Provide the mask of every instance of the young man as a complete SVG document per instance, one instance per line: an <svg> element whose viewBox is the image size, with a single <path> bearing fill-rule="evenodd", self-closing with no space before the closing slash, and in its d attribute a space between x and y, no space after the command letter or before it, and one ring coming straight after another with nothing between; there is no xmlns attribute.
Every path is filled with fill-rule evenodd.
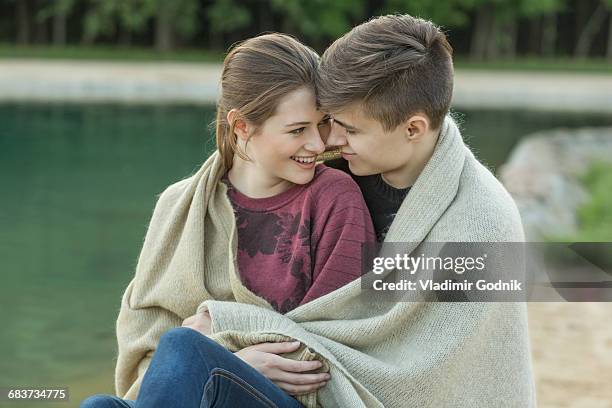
<svg viewBox="0 0 612 408"><path fill-rule="evenodd" d="M326 145L341 147L342 157L325 163L349 173L360 187L371 214L379 241L424 243L473 242L522 242L524 238L520 217L512 199L495 177L477 160L466 146L456 125L449 115L453 85L452 49L442 31L431 22L405 15L389 15L373 19L356 27L333 43L323 54L319 70L319 98L321 109L331 114L332 126ZM409 347L411 357L420 353L436 356L436 364L427 359L416 365L420 373L405 376L421 383L405 401L407 406L535 406L535 390L532 372L525 303L438 303L419 316L423 336L437 339L426 348ZM469 336L478 336L482 343L475 349L464 345ZM456 349L464 354L459 362L442 348ZM452 340L448 339L450 326L457 329ZM419 335L407 336L406 341L414 341ZM468 335L462 330L469 326L472 334Z"/></svg>
<svg viewBox="0 0 612 408"><path fill-rule="evenodd" d="M319 98L322 108L332 114L332 129L326 145L342 147L342 158L326 162L328 166L350 173L361 188L372 216L379 240L383 240L402 202L434 153L441 129L450 107L453 85L452 49L443 33L432 23L405 15L379 17L357 27L333 43L324 53L320 66Z"/></svg>

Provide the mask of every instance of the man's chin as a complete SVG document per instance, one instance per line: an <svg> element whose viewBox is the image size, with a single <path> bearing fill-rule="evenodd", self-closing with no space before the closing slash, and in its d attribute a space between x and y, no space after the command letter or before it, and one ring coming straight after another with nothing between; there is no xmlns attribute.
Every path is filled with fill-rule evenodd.
<svg viewBox="0 0 612 408"><path fill-rule="evenodd" d="M362 166L360 166L350 161L348 161L348 165L350 170L353 175L360 176L366 176L373 175L381 173L380 172L373 169Z"/></svg>

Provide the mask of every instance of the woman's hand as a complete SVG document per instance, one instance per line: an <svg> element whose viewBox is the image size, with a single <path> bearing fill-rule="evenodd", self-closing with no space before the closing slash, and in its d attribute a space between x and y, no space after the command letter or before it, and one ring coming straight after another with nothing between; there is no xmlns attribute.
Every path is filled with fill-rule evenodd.
<svg viewBox="0 0 612 408"><path fill-rule="evenodd" d="M210 315L208 311L203 311L191 316L186 318L182 323L182 327L188 327L199 332L204 335L207 336L211 334L211 319Z"/></svg>
<svg viewBox="0 0 612 408"><path fill-rule="evenodd" d="M328 373L306 373L309 371L317 369L321 367L322 363L318 360L310 361L296 361L279 356L278 354L286 353L294 351L298 349L300 342L262 343L247 347L234 353L240 358L273 382L290 395L300 395L307 394L320 388L326 384L330 377Z"/></svg>

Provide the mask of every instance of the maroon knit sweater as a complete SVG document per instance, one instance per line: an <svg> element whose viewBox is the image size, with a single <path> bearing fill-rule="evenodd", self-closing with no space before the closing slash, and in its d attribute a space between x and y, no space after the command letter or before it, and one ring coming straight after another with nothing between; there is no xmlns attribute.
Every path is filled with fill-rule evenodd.
<svg viewBox="0 0 612 408"><path fill-rule="evenodd" d="M376 238L369 213L359 188L350 176L338 170L318 164L313 180L306 185L296 185L284 192L272 197L257 199L248 197L233 187L226 176L223 180L228 186L228 195L235 212L238 230L238 268L243 284L254 293L265 299L279 312L285 313L300 305L327 294L359 277L361 273L361 244L368 242L374 242Z"/></svg>

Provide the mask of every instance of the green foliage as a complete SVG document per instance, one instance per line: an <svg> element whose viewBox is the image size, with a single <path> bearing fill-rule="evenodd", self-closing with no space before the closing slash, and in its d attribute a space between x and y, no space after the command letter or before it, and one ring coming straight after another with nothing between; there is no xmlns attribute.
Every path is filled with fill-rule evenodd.
<svg viewBox="0 0 612 408"><path fill-rule="evenodd" d="M0 43L0 58L47 59L82 60L140 61L145 62L169 61L223 63L224 52L208 50L183 48L165 53L161 53L150 47L129 47L97 45L93 46L64 46L60 47L48 46L17 46Z"/></svg>
<svg viewBox="0 0 612 408"><path fill-rule="evenodd" d="M199 6L198 0L175 0L171 1L165 0L148 0L152 7L158 10L164 8L164 11L168 13L170 19L173 23L173 27L175 31L185 38L189 38L196 32L197 26L197 13Z"/></svg>
<svg viewBox="0 0 612 408"><path fill-rule="evenodd" d="M156 2L151 0L89 0L89 8L84 20L84 37L90 41L101 35L111 35L117 32L121 28L129 32L137 33L143 30L148 19L154 14L155 10Z"/></svg>
<svg viewBox="0 0 612 408"><path fill-rule="evenodd" d="M198 0L175 0L171 1L159 0L88 0L89 8L84 20L84 38L91 40L101 35L112 35L121 29L131 33L140 33L146 28L148 21L162 13L166 13L169 21L173 22L173 29L184 37L188 37L195 33L197 12L199 4Z"/></svg>
<svg viewBox="0 0 612 408"><path fill-rule="evenodd" d="M595 241L608 242L612 241L612 165L608 163L598 163L591 168L584 179L585 186L591 195L590 201L579 209L578 214L580 228L576 241Z"/></svg>
<svg viewBox="0 0 612 408"><path fill-rule="evenodd" d="M211 31L217 33L230 32L244 28L251 24L252 18L251 14L248 8L243 5L237 3L233 0L217 0L207 9L207 13L211 26Z"/></svg>
<svg viewBox="0 0 612 408"><path fill-rule="evenodd" d="M58 15L68 15L74 7L76 3L76 0L48 0L44 3L42 3L42 6L35 17L40 21L43 21Z"/></svg>
<svg viewBox="0 0 612 408"><path fill-rule="evenodd" d="M472 61L464 57L459 56L454 59L454 65L457 70L483 70L516 71L539 71L570 72L599 73L612 74L612 64L604 58L594 58L579 60L568 58L520 57L510 60L504 59L483 61Z"/></svg>
<svg viewBox="0 0 612 408"><path fill-rule="evenodd" d="M365 4L364 0L338 0L330 2L323 0L271 0L271 6L273 10L282 14L286 15L286 24L295 30L313 39L318 39L325 36L334 37L338 37L347 32L352 26L352 21L359 21L365 18Z"/></svg>
<svg viewBox="0 0 612 408"><path fill-rule="evenodd" d="M527 17L533 17L556 12L563 10L567 7L568 0L520 0L520 14Z"/></svg>
<svg viewBox="0 0 612 408"><path fill-rule="evenodd" d="M7 25L8 29L0 30L1 40L8 41L15 29L20 43L42 43L50 41L41 33L47 32L50 24L53 28L53 41L57 43L74 43L77 35L81 43L91 45L100 39L104 42L118 39L121 44L131 44L133 34L139 34L138 42L147 41L168 50L181 45L194 46L193 37L205 38L203 45L225 48L223 33L238 34L244 39L266 30L283 31L297 36L321 51L328 42L344 34L352 27L376 15L392 13L407 13L432 21L449 30L461 29L460 40L468 43L472 60L496 59L505 56L513 59L517 54L539 52L552 57L557 51L568 52L564 47L556 47L561 29L572 32L569 43L577 39L591 19L575 18L572 27L560 27L560 23L567 21L568 15L592 12L603 4L612 13L612 0L591 0L587 6L576 7L581 0L382 0L377 2L365 0L106 0L42 0L32 1L0 0L9 6L5 8L12 12L0 17L0 26ZM603 36L591 35L583 38L581 49L590 50ZM523 29L525 20L530 20L529 39L518 43L518 30ZM590 31L605 30L608 24L599 24ZM612 59L612 44L607 47L607 57ZM14 14L15 23L8 25ZM600 10L598 15L607 18ZM557 18L560 13L564 15L563 19ZM236 40L236 34L228 37ZM603 55L601 46L598 55Z"/></svg>
<svg viewBox="0 0 612 408"><path fill-rule="evenodd" d="M449 0L445 1L427 0L388 0L386 6L381 10L385 13L406 13L433 21L437 24L444 26L463 26L469 22L469 11L474 8L476 0Z"/></svg>

